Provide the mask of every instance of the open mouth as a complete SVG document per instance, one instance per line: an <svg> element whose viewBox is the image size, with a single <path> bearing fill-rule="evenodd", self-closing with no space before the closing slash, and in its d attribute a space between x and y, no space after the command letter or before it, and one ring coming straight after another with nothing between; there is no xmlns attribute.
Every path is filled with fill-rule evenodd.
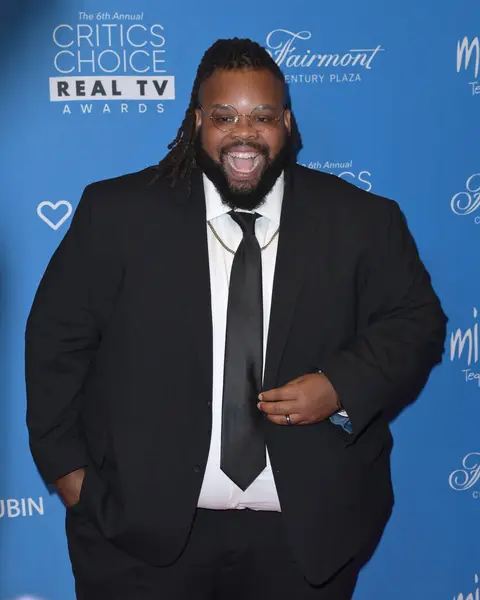
<svg viewBox="0 0 480 600"><path fill-rule="evenodd" d="M226 154L226 161L232 173L237 177L246 178L255 174L257 170L264 164L264 155L257 151L231 151Z"/></svg>

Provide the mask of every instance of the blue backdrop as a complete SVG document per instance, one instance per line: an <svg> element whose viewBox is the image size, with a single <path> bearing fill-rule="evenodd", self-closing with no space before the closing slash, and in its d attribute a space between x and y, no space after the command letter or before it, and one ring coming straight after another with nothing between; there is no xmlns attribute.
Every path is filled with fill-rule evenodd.
<svg viewBox="0 0 480 600"><path fill-rule="evenodd" d="M24 325L38 281L65 232L85 184L143 168L160 160L181 122L189 97L196 68L205 49L219 37L248 36L267 46L286 74L305 147L299 160L310 167L335 173L363 188L396 199L404 210L450 321L444 364L435 370L419 401L399 417L393 426L396 441L392 460L397 505L378 552L362 573L355 599L479 600L480 555L477 538L480 503L480 407L478 239L480 228L480 166L476 139L480 101L480 5L472 0L404 0L398 3L373 0L231 3L189 0L137 0L47 1L34 3L18 0L10 6L3 0L0 42L3 62L0 125L3 141L0 189L0 394L0 600L35 597L44 600L72 600L74 595L64 533L64 510L58 499L45 488L30 457L26 434L23 358Z"/></svg>

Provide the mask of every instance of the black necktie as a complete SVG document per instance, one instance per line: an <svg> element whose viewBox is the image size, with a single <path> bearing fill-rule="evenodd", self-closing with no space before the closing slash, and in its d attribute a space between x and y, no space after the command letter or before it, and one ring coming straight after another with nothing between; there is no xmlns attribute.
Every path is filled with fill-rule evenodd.
<svg viewBox="0 0 480 600"><path fill-rule="evenodd" d="M222 414L221 457L221 470L239 487L244 491L266 467L265 443L262 424L262 414L256 407L262 383L263 343L263 314L261 250L255 235L255 220L260 215L231 211L230 216L243 230L243 239L235 253L230 278L227 317Z"/></svg>

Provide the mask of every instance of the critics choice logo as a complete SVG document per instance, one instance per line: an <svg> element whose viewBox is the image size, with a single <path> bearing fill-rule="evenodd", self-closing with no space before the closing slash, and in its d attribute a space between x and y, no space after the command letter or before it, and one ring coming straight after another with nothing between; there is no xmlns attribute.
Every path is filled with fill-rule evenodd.
<svg viewBox="0 0 480 600"><path fill-rule="evenodd" d="M354 166L354 160L349 161L338 162L330 161L310 161L301 163L302 165L311 169L324 171L333 174L354 184L358 187L367 191L372 191L372 172Z"/></svg>
<svg viewBox="0 0 480 600"><path fill-rule="evenodd" d="M373 65L380 53L384 51L381 45L370 48L358 48L344 49L338 52L312 51L310 41L313 37L312 32L305 30L297 32L284 29L275 29L266 36L265 47L277 64L284 70L287 82L292 84L303 83L311 84L320 83L358 83L362 81L363 77L373 69Z"/></svg>
<svg viewBox="0 0 480 600"><path fill-rule="evenodd" d="M79 109L85 115L94 111L126 113L132 107L142 114L152 108L161 114L164 110L163 101L175 99L175 77L168 74L167 61L167 43L164 27L158 23L150 24L143 21L143 14L103 13L95 14L80 12L76 23L62 23L53 28L52 39L54 48L53 67L56 75L50 78L50 101L61 103L63 115Z"/></svg>
<svg viewBox="0 0 480 600"><path fill-rule="evenodd" d="M479 37L470 38L466 36L462 39L457 41L456 56L456 68L458 73L468 74L468 78L464 77L467 81L472 96L480 95L480 83L479 79L480 71L480 46Z"/></svg>
<svg viewBox="0 0 480 600"><path fill-rule="evenodd" d="M465 382L474 384L480 387L480 373L474 369L479 360L479 334L478 311L476 307L473 307L473 319L468 328L458 328L450 333L450 347L449 349L451 362L460 362L462 367L461 372Z"/></svg>
<svg viewBox="0 0 480 600"><path fill-rule="evenodd" d="M455 194L454 195L451 200L451 209L456 215L463 216L473 216L473 222L478 225L480 222L480 214L475 214L480 204L480 172L469 176L465 183L465 189Z"/></svg>

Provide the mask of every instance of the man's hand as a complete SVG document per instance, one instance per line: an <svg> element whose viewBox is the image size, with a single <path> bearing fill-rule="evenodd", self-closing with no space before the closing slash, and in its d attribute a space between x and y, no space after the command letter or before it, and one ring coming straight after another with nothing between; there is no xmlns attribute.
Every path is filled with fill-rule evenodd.
<svg viewBox="0 0 480 600"><path fill-rule="evenodd" d="M260 401L257 406L274 423L281 425L288 425L286 415L290 415L290 423L294 425L313 424L327 419L341 408L338 396L333 387L325 375L319 374L307 374L296 379L279 388L263 392L259 396Z"/></svg>
<svg viewBox="0 0 480 600"><path fill-rule="evenodd" d="M81 468L70 473L62 477L55 482L56 489L66 507L70 508L79 502L81 490L85 473L85 469Z"/></svg>

